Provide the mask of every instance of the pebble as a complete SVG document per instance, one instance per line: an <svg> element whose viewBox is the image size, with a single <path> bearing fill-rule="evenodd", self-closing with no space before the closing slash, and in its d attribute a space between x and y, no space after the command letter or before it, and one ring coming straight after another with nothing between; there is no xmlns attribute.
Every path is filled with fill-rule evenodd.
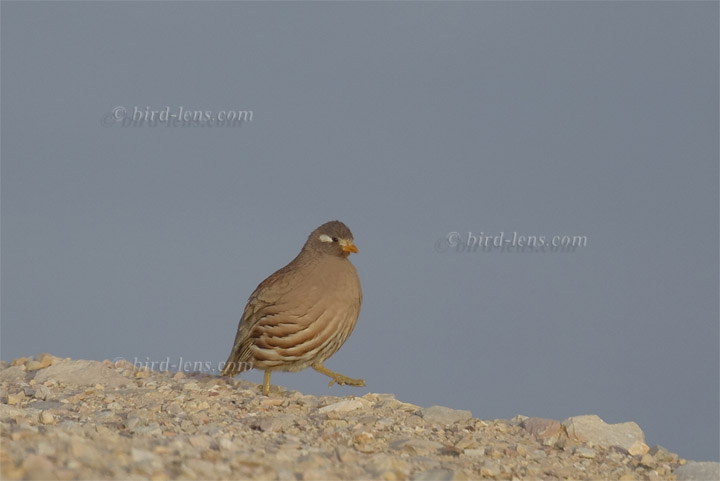
<svg viewBox="0 0 720 481"><path fill-rule="evenodd" d="M414 481L451 481L455 478L455 474L452 470L446 469L434 469L419 473L411 479Z"/></svg>
<svg viewBox="0 0 720 481"><path fill-rule="evenodd" d="M132 380L125 377L100 362L96 361L79 360L75 361L71 360L64 360L54 363L48 367L38 371L34 378L36 382L41 383L50 380L66 385L85 386L93 386L96 384L102 384L111 387L115 387L128 386L132 384Z"/></svg>
<svg viewBox="0 0 720 481"><path fill-rule="evenodd" d="M48 411L43 411L40 413L40 417L39 419L42 424L46 425L53 424L56 422L55 417L53 414Z"/></svg>
<svg viewBox="0 0 720 481"><path fill-rule="evenodd" d="M403 439L394 441L389 444L390 449L405 452L409 454L417 455L430 454L441 449L443 445L435 441L424 439L411 438L409 439Z"/></svg>
<svg viewBox="0 0 720 481"><path fill-rule="evenodd" d="M481 476L486 477L495 477L499 476L502 472L501 466L496 462L492 461L488 461L484 463L480 469Z"/></svg>
<svg viewBox="0 0 720 481"><path fill-rule="evenodd" d="M12 406L13 405L17 405L21 403L25 400L26 396L25 396L24 392L20 392L16 393L8 394L7 399L7 404Z"/></svg>
<svg viewBox="0 0 720 481"><path fill-rule="evenodd" d="M688 462L688 463L676 469L675 474L677 478L677 481L699 481L720 480L720 463L716 462Z"/></svg>
<svg viewBox="0 0 720 481"><path fill-rule="evenodd" d="M55 468L54 464L45 456L39 455L29 455L22 463L22 468L24 472L23 479L38 480L54 479L55 477L53 472Z"/></svg>
<svg viewBox="0 0 720 481"><path fill-rule="evenodd" d="M558 420L535 417L520 420L520 425L531 434L541 439L555 438L556 440L563 432L563 428L561 423Z"/></svg>
<svg viewBox="0 0 720 481"><path fill-rule="evenodd" d="M371 404L369 402L363 399L352 399L350 400L346 400L331 404L323 407L318 410L320 413L337 412L345 412L352 411L358 409L362 409L367 407Z"/></svg>
<svg viewBox="0 0 720 481"><path fill-rule="evenodd" d="M19 383L24 381L27 373L23 367L15 365L16 366L5 367L0 373L0 382Z"/></svg>
<svg viewBox="0 0 720 481"><path fill-rule="evenodd" d="M26 371L34 371L48 367L53 364L54 361L60 359L46 353L37 355L36 359L30 359L25 363L25 367Z"/></svg>
<svg viewBox="0 0 720 481"><path fill-rule="evenodd" d="M584 447L580 447L576 449L575 448L574 452L577 456L582 458L591 459L595 458L597 454L595 450L590 448Z"/></svg>
<svg viewBox="0 0 720 481"><path fill-rule="evenodd" d="M468 421L472 418L472 414L470 411L453 409L442 406L432 406L420 410L419 413L427 422L434 424L446 425Z"/></svg>
<svg viewBox="0 0 720 481"><path fill-rule="evenodd" d="M641 455L648 452L649 448L645 443L644 435L638 424L631 422L612 424L607 424L598 415L585 415L567 418L562 424L571 439L608 448L616 445L626 450L632 455Z"/></svg>
<svg viewBox="0 0 720 481"><path fill-rule="evenodd" d="M642 431L633 422L610 426L596 416L578 416L565 421L517 416L510 420L479 420L468 411L439 406L424 408L397 400L393 394L366 393L360 397L312 396L274 386L269 397L261 396L257 383L203 374L138 370L125 361L103 362L62 359L47 354L0 364L0 414L3 448L0 453L1 479L147 479L158 481L177 479L275 479L282 481L340 479L377 479L386 481L496 479L516 481L524 479L547 479L696 480L717 473L717 463L689 463L660 446L647 447Z"/></svg>

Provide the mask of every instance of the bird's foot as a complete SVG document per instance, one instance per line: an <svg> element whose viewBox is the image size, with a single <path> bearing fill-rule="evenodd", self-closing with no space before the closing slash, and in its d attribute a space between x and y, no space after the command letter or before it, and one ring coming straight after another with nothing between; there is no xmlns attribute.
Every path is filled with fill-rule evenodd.
<svg viewBox="0 0 720 481"><path fill-rule="evenodd" d="M270 385L271 371L269 370L265 370L264 376L264 380L262 390L262 394L265 396L269 396L270 392Z"/></svg>
<svg viewBox="0 0 720 481"><path fill-rule="evenodd" d="M316 363L312 367L317 371L331 378L332 379L329 384L329 387L336 383L340 385L347 385L361 387L366 385L363 379L356 379L348 377L336 372L330 370L326 368L320 363Z"/></svg>

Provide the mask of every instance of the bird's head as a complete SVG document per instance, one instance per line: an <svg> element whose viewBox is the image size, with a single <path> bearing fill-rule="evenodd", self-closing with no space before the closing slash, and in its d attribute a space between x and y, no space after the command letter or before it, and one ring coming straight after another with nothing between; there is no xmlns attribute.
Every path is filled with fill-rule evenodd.
<svg viewBox="0 0 720 481"><path fill-rule="evenodd" d="M304 250L311 250L341 257L346 257L351 253L357 253L358 250L353 241L353 235L347 226L343 223L339 221L330 221L320 226L311 233L303 249Z"/></svg>

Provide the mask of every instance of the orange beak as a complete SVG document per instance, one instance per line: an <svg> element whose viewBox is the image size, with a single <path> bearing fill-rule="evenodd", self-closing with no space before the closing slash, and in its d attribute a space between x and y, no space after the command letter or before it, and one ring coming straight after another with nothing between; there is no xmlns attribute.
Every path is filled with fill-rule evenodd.
<svg viewBox="0 0 720 481"><path fill-rule="evenodd" d="M345 252L359 253L358 252L358 250L354 243L350 242L342 246L342 250Z"/></svg>

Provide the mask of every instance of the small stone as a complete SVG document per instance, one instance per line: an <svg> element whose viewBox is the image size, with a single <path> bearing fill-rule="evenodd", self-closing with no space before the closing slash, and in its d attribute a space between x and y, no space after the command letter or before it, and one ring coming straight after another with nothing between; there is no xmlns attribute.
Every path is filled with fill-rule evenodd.
<svg viewBox="0 0 720 481"><path fill-rule="evenodd" d="M403 451L413 455L421 455L434 453L443 447L443 444L437 442L428 440L414 438L412 439L403 439L394 441L389 444L389 449L394 450Z"/></svg>
<svg viewBox="0 0 720 481"><path fill-rule="evenodd" d="M93 386L98 383L113 387L117 387L128 386L131 381L125 378L112 369L97 361L79 360L81 361L64 360L63 361L55 362L50 366L37 372L34 379L39 383L43 383L50 380L67 385L84 386Z"/></svg>
<svg viewBox="0 0 720 481"><path fill-rule="evenodd" d="M302 476L303 481L325 481L334 478L328 471L324 469L315 468L311 468L303 471Z"/></svg>
<svg viewBox="0 0 720 481"><path fill-rule="evenodd" d="M653 456L658 462L669 463L676 463L678 460L678 455L669 451L665 448L659 445L655 445L649 450L649 454Z"/></svg>
<svg viewBox="0 0 720 481"><path fill-rule="evenodd" d="M10 394L8 394L8 398L7 403L9 405L15 405L19 404L23 401L24 401L26 397L24 393L25 392L19 391L21 392Z"/></svg>
<svg viewBox="0 0 720 481"><path fill-rule="evenodd" d="M319 413L338 412L345 412L352 411L358 409L362 409L366 408L370 406L370 402L364 399L360 398L355 398L357 399L346 400L331 404L323 407L318 410Z"/></svg>
<svg viewBox="0 0 720 481"><path fill-rule="evenodd" d="M521 414L518 414L509 420L512 425L521 425L525 420L530 419L529 417ZM540 419L544 419L542 418L537 418Z"/></svg>
<svg viewBox="0 0 720 481"><path fill-rule="evenodd" d="M459 410L441 406L432 406L430 407L421 409L419 412L422 417L428 422L432 424L447 425L472 420L472 413L467 410Z"/></svg>
<svg viewBox="0 0 720 481"><path fill-rule="evenodd" d="M139 426L141 425L142 421L140 417L136 416L128 416L128 417L125 423L125 427L129 430L133 430Z"/></svg>
<svg viewBox="0 0 720 481"><path fill-rule="evenodd" d="M632 422L613 424L607 424L598 415L585 415L568 418L562 423L571 439L580 442L590 443L603 447L619 446L627 450L633 455L646 453L650 449L644 442L644 434L638 425Z"/></svg>
<svg viewBox="0 0 720 481"><path fill-rule="evenodd" d="M28 410L0 403L0 420L6 420L16 418L22 418L28 414ZM36 412L34 409L30 412Z"/></svg>
<svg viewBox="0 0 720 481"><path fill-rule="evenodd" d="M451 445L444 445L440 450L438 454L439 454L443 456L458 456L462 454L463 450Z"/></svg>
<svg viewBox="0 0 720 481"><path fill-rule="evenodd" d="M51 398L51 392L49 388L42 384L37 384L35 387L33 398L41 400L47 400L50 396Z"/></svg>
<svg viewBox="0 0 720 481"><path fill-rule="evenodd" d="M54 424L55 422L55 418L53 414L48 411L42 411L40 415L39 419L42 424L47 425Z"/></svg>
<svg viewBox="0 0 720 481"><path fill-rule="evenodd" d="M56 455L57 451L56 446L50 442L41 441L37 446L37 454L45 456L49 456L51 457Z"/></svg>
<svg viewBox="0 0 720 481"><path fill-rule="evenodd" d="M60 359L46 353L44 353L37 356L36 360L28 360L25 365L27 371L35 371L46 368L52 365L54 360Z"/></svg>
<svg viewBox="0 0 720 481"><path fill-rule="evenodd" d="M54 465L46 456L38 455L29 455L22 463L22 467L25 471L26 475L24 477L25 479L36 480L45 480L54 478Z"/></svg>
<svg viewBox="0 0 720 481"><path fill-rule="evenodd" d="M411 466L405 461L394 456L385 454L378 454L371 457L369 461L364 466L367 471L373 474L376 479L405 479L411 470Z"/></svg>
<svg viewBox="0 0 720 481"><path fill-rule="evenodd" d="M496 477L498 476L503 472L499 464L492 461L488 461L484 463L480 469L480 474L484 477Z"/></svg>
<svg viewBox="0 0 720 481"><path fill-rule="evenodd" d="M293 424L294 418L288 415L281 415L277 416L262 416L251 418L249 425L253 429L265 432L274 432L283 431L288 426Z"/></svg>
<svg viewBox="0 0 720 481"><path fill-rule="evenodd" d="M208 461L196 458L192 458L185 461L185 463L188 468L200 478L209 479L214 479L214 464Z"/></svg>
<svg viewBox="0 0 720 481"><path fill-rule="evenodd" d="M575 455L582 458L591 459L595 458L597 454L595 450L590 448L584 447L579 447L574 450Z"/></svg>
<svg viewBox="0 0 720 481"><path fill-rule="evenodd" d="M159 459L157 455L150 451L143 449L136 448L132 447L131 450L131 457L134 463L152 462L150 463L154 462Z"/></svg>
<svg viewBox="0 0 720 481"><path fill-rule="evenodd" d="M720 480L720 463L716 462L695 462L691 461L686 464L675 469L674 473L677 478L677 481L697 481Z"/></svg>
<svg viewBox="0 0 720 481"><path fill-rule="evenodd" d="M20 357L22 358L17 358L11 361L10 364L11 367L22 366L24 370L24 368L25 364L31 359L27 357Z"/></svg>
<svg viewBox="0 0 720 481"><path fill-rule="evenodd" d="M653 456L648 453L647 453L643 455L642 456L639 462L639 465L647 468L652 469L657 466L657 463Z"/></svg>
<svg viewBox="0 0 720 481"><path fill-rule="evenodd" d="M414 404L402 402L398 401L396 406L395 407L395 408L405 412L409 412L411 413L419 411L423 408Z"/></svg>
<svg viewBox="0 0 720 481"><path fill-rule="evenodd" d="M260 401L260 405L266 407L272 407L281 406L285 401L284 399L280 398L265 398Z"/></svg>
<svg viewBox="0 0 720 481"><path fill-rule="evenodd" d="M638 455L642 455L649 452L649 448L644 442L640 441L634 441L631 446L627 448L629 454L634 456Z"/></svg>
<svg viewBox="0 0 720 481"><path fill-rule="evenodd" d="M219 448L223 450L230 451L235 451L239 449L239 447L235 442L230 439L226 438L221 438L218 442Z"/></svg>
<svg viewBox="0 0 720 481"><path fill-rule="evenodd" d="M213 442L213 440L210 436L206 435L196 435L188 438L189 443L194 447L200 449L210 449Z"/></svg>
<svg viewBox="0 0 720 481"><path fill-rule="evenodd" d="M336 446L335 451L337 457L340 462L345 463L355 463L359 459L359 455L353 450L345 447L340 446Z"/></svg>
<svg viewBox="0 0 720 481"><path fill-rule="evenodd" d="M473 457L478 456L484 456L485 454L485 450L476 448L474 449L465 449L463 453L464 455Z"/></svg>
<svg viewBox="0 0 720 481"><path fill-rule="evenodd" d="M363 444L371 442L374 440L374 436L372 433L363 431L353 436L353 442L356 444Z"/></svg>
<svg viewBox="0 0 720 481"><path fill-rule="evenodd" d="M454 471L447 469L432 469L427 471L421 472L415 475L412 479L412 481L452 481L454 477Z"/></svg>
<svg viewBox="0 0 720 481"><path fill-rule="evenodd" d="M562 433L562 425L558 420L536 417L532 417L521 421L519 425L531 434L541 439L556 438Z"/></svg>
<svg viewBox="0 0 720 481"><path fill-rule="evenodd" d="M0 381L6 381L12 383L19 383L25 381L26 372L22 366L12 366L7 368L0 371Z"/></svg>

